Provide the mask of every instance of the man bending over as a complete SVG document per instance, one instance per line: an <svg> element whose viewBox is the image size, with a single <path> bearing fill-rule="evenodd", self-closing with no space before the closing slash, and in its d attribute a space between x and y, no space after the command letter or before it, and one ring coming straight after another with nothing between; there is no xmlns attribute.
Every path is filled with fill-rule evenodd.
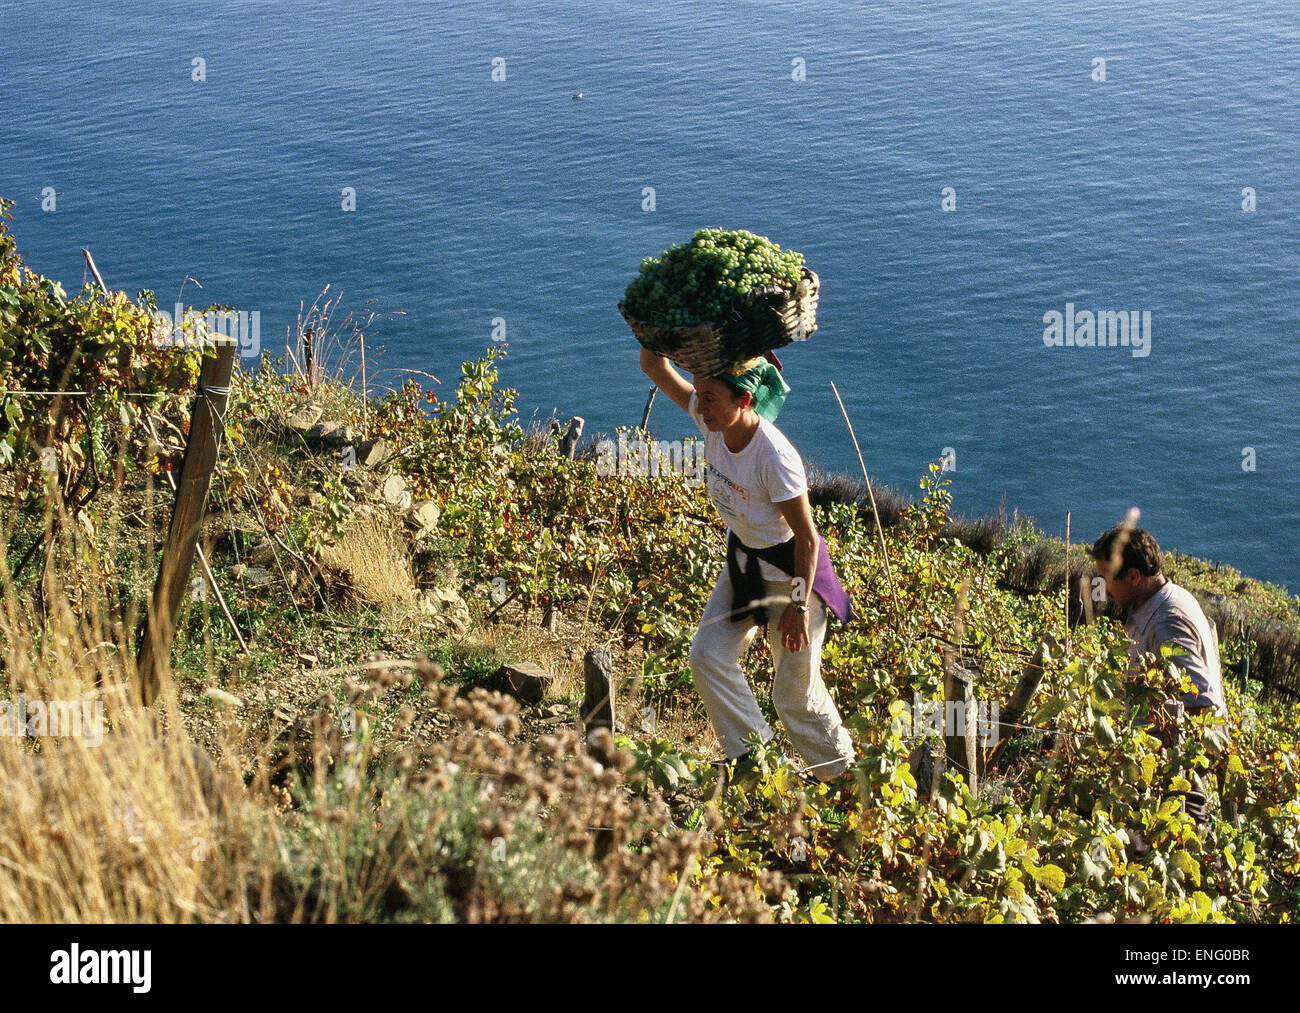
<svg viewBox="0 0 1300 1013"><path fill-rule="evenodd" d="M1125 628L1131 640L1130 654L1135 661L1146 652L1159 658L1162 645L1171 642L1184 650L1169 659L1182 668L1194 686L1180 701L1185 712L1212 709L1217 716L1226 717L1216 631L1191 593L1168 579L1161 571L1161 551L1154 537L1146 530L1117 526L1104 533L1091 547L1099 575L1105 579L1107 593L1129 613ZM1194 771L1190 777L1194 790L1186 794L1185 809L1202 827L1206 823L1204 786Z"/></svg>

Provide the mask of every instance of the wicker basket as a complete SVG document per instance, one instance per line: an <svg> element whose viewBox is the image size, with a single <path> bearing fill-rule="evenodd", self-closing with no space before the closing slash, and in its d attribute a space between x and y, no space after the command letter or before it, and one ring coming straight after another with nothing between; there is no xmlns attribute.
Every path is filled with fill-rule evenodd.
<svg viewBox="0 0 1300 1013"><path fill-rule="evenodd" d="M688 327L661 327L629 316L621 300L618 308L642 346L656 354L666 356L680 367L697 376L710 376L725 372L736 373L764 353L807 338L816 330L816 309L819 291L819 280L816 272L803 268L804 278L792 289L773 286L760 287L733 301L730 309L719 320Z"/></svg>

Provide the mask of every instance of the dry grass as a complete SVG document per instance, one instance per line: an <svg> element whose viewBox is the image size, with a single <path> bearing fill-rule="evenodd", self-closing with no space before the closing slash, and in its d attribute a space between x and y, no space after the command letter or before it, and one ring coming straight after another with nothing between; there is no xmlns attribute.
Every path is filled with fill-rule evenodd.
<svg viewBox="0 0 1300 1013"><path fill-rule="evenodd" d="M221 770L188 740L171 687L151 712L136 706L130 689L135 679L131 633L99 612L75 615L57 576L48 580L49 611L39 620L2 573L5 594L0 613L0 641L4 646L0 723L0 778L7 791L0 813L0 917L9 922L225 921L255 918L242 884L253 880L250 836L230 830L250 813L244 785ZM78 719L61 725L52 718L57 709Z"/></svg>
<svg viewBox="0 0 1300 1013"><path fill-rule="evenodd" d="M614 754L615 766L603 766L585 753L575 732L561 732L533 744L517 741L520 725L515 701L478 689L463 697L431 663L414 667L426 701L456 723L452 740L434 743L421 731L395 756L377 754L369 710L392 687L412 684L385 671L344 681L358 727L340 726L325 707L294 744L295 766L278 770L267 742L254 741L235 720L226 721L217 751L226 767L192 744L184 730L189 718L169 686L149 711L136 706L129 690L135 677L129 638L58 608L37 622L5 581L0 617L4 688L8 698L88 700L103 706L105 735L0 736L0 773L7 799L0 811L0 920L20 923L441 921L768 920L786 889L778 876L764 879L765 897L747 877L709 874L684 891L673 877L699 864L700 835L668 832L670 815L660 800L630 798L624 783L627 754ZM407 707L398 723L415 720Z"/></svg>
<svg viewBox="0 0 1300 1013"><path fill-rule="evenodd" d="M557 441L551 430L552 420L541 420L533 419L525 429L523 436L518 445L519 452L527 457L554 456L558 450Z"/></svg>
<svg viewBox="0 0 1300 1013"><path fill-rule="evenodd" d="M341 418L360 408L364 423L367 410L364 396L398 388L412 377L423 385L427 381L438 384L438 378L422 370L374 367L382 347L374 342L385 321L405 315L403 311L382 311L372 308L377 300L368 300L364 308L341 315L342 292L331 297L329 284L310 306L301 303L287 353L296 373L304 377L313 400L325 408L325 418ZM307 375L305 337L307 331L312 333L313 357L311 375ZM367 354L372 361L367 366Z"/></svg>
<svg viewBox="0 0 1300 1013"><path fill-rule="evenodd" d="M723 756L723 749L707 716L701 714L692 701L675 699L672 703L656 713L653 736L688 745L692 751L707 756ZM645 728L641 714L632 714L629 723L633 729Z"/></svg>
<svg viewBox="0 0 1300 1013"><path fill-rule="evenodd" d="M323 548L321 552L322 562L345 575L350 590L359 602L376 606L387 606L412 600L416 590L412 568L400 522L379 512L374 512L354 519L343 531L337 543Z"/></svg>
<svg viewBox="0 0 1300 1013"><path fill-rule="evenodd" d="M0 810L0 909L8 922L226 921L251 919L250 902L236 883L249 877L251 858L247 840L222 828L217 812L237 820L245 807L241 785L221 787L210 761L181 737L156 734L151 717L123 706L113 708L115 728L98 747L88 738L62 738L36 755L21 739L7 736L0 744L0 774L6 785L7 804Z"/></svg>

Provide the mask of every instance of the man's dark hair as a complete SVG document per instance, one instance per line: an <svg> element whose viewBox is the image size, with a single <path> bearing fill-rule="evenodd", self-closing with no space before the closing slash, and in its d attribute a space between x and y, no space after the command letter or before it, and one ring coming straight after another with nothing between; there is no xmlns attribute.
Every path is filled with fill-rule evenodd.
<svg viewBox="0 0 1300 1013"><path fill-rule="evenodd" d="M1132 568L1136 568L1142 576L1154 576L1161 572L1161 551L1154 537L1148 532L1139 528L1125 529L1123 525L1117 525L1100 536L1092 547L1093 559L1110 561L1114 556L1119 556L1119 567L1114 576L1121 577Z"/></svg>

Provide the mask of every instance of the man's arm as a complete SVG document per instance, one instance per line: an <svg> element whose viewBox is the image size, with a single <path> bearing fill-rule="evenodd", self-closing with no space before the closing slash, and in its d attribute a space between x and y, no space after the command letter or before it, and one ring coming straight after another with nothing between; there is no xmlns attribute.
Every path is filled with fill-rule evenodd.
<svg viewBox="0 0 1300 1013"><path fill-rule="evenodd" d="M1213 699L1215 682L1221 682L1221 671L1210 671L1214 664L1195 624L1187 617L1181 614L1174 613L1157 617L1151 628L1147 639L1151 650L1159 660L1161 647L1166 644L1182 649L1184 653L1172 655L1169 660L1185 672L1193 683L1194 691L1185 697L1185 703L1190 707L1206 706L1212 702L1217 706L1218 701Z"/></svg>
<svg viewBox="0 0 1300 1013"><path fill-rule="evenodd" d="M684 379L666 357L659 356L642 347L640 353L640 366L643 372L676 404L684 411L689 411L689 401L695 387Z"/></svg>

